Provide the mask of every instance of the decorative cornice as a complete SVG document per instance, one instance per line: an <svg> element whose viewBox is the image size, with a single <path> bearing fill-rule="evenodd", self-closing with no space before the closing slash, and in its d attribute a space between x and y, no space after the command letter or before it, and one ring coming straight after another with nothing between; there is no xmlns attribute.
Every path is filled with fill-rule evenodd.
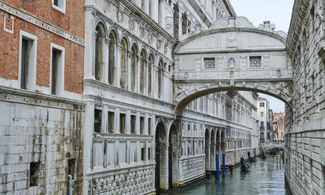
<svg viewBox="0 0 325 195"><path fill-rule="evenodd" d="M140 19L147 23L152 28L160 34L170 42L173 44L171 45L175 44L176 40L175 38L166 31L156 22L151 18L142 10L135 5L134 3L129 0L118 0L122 3L136 16Z"/></svg>
<svg viewBox="0 0 325 195"><path fill-rule="evenodd" d="M231 17L236 17L237 15L234 9L229 0L223 0L224 5L225 5L227 10Z"/></svg>
<svg viewBox="0 0 325 195"><path fill-rule="evenodd" d="M82 46L84 46L84 39L83 39L64 30L54 25L44 21L26 12L4 2L0 1L0 10L2 10L8 13L37 26L45 30L62 37L66 39Z"/></svg>
<svg viewBox="0 0 325 195"><path fill-rule="evenodd" d="M61 103L66 104L73 105L77 106L76 109L83 110L85 104L81 101L61 97L57 96L40 93L32 91L19 89L0 86L0 95L4 94L5 95L9 95L21 96L21 97L34 99L36 100L30 101L27 103L36 105L37 104L41 106L52 107L58 107L57 103ZM56 102L54 103L56 104L50 104L44 101ZM6 100L12 102L13 100L11 99ZM7 101L3 99L2 99L1 101Z"/></svg>
<svg viewBox="0 0 325 195"><path fill-rule="evenodd" d="M201 19L207 26L208 27L210 27L212 24L208 17L207 17L205 13L198 4L196 0L188 0L189 3L197 13Z"/></svg>
<svg viewBox="0 0 325 195"><path fill-rule="evenodd" d="M290 54L294 53L295 49L296 49L300 33L301 33L302 27L304 23L307 12L310 2L310 0L296 0L294 4L291 20L290 26L287 38L287 43L286 45Z"/></svg>
<svg viewBox="0 0 325 195"><path fill-rule="evenodd" d="M230 32L247 32L256 33L272 37L280 41L285 45L286 41L285 38L284 38L279 35L275 33L262 30L255 28L224 28L220 29L214 29L203 31L199 33L189 37L181 42L177 46L174 50L174 55L179 52L179 51L183 46L192 41L200 37L202 37L207 36L212 34ZM275 50L279 50L281 48L279 48Z"/></svg>

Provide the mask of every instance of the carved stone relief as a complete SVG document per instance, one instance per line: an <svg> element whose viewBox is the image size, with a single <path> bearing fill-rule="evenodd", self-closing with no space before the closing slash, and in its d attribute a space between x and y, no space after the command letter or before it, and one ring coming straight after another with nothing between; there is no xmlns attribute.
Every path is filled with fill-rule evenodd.
<svg viewBox="0 0 325 195"><path fill-rule="evenodd" d="M135 20L131 18L129 20L129 27L130 31L134 31L135 27Z"/></svg>
<svg viewBox="0 0 325 195"><path fill-rule="evenodd" d="M237 41L236 34L234 33L229 33L227 37L227 40L226 45L228 48L232 48L237 47Z"/></svg>
<svg viewBox="0 0 325 195"><path fill-rule="evenodd" d="M153 189L153 169L146 169L130 171L123 173L119 173L119 174L96 178L89 180L88 185L88 194L99 194L103 193L108 194L145 194L151 192Z"/></svg>
<svg viewBox="0 0 325 195"><path fill-rule="evenodd" d="M124 22L123 21L123 12L120 10L118 10L117 13L117 21L120 23Z"/></svg>
<svg viewBox="0 0 325 195"><path fill-rule="evenodd" d="M234 57L230 57L229 59L228 57L228 67L231 68L235 68L236 62Z"/></svg>

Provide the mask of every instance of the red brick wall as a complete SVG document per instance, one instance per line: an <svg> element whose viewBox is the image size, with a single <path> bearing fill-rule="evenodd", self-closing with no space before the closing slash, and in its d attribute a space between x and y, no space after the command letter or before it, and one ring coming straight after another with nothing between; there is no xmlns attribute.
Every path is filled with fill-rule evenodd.
<svg viewBox="0 0 325 195"><path fill-rule="evenodd" d="M3 78L13 80L18 80L19 62L19 44L20 30L22 30L32 34L38 37L37 44L37 63L36 84L40 86L49 87L50 73L50 47L52 42L65 48L65 70L64 74L65 78L65 90L68 91L81 94L83 89L82 83L83 77L83 46L77 44L27 22L16 17L14 19L14 34L4 31L4 12L0 10L0 77ZM52 8L51 1L49 0L24 1L18 0L6 0L4 1L18 8L24 9L43 20L48 22L84 39L84 17L83 0L67 0L66 11L65 15Z"/></svg>
<svg viewBox="0 0 325 195"><path fill-rule="evenodd" d="M42 20L50 23L71 33L80 37L84 37L84 0L66 0L66 10L65 14L58 11L52 7L52 0L2 0L5 2L15 7L23 10L37 17Z"/></svg>

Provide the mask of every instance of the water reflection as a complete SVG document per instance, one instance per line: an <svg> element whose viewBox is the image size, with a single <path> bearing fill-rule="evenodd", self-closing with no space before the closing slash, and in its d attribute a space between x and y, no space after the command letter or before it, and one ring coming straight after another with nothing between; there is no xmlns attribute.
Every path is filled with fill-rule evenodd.
<svg viewBox="0 0 325 195"><path fill-rule="evenodd" d="M245 194L278 195L285 195L289 193L285 186L284 175L284 166L281 160L280 156L272 156L268 155L267 159L263 160L259 158L256 162L251 164L250 171L246 173L247 172L241 172L239 167L235 168L232 173L228 172L224 180L221 175L219 183L216 181L215 176L211 176L208 178L199 182L189 185L185 187L172 190L167 193L161 193L159 194L178 195L185 195L218 194L222 195L237 194Z"/></svg>

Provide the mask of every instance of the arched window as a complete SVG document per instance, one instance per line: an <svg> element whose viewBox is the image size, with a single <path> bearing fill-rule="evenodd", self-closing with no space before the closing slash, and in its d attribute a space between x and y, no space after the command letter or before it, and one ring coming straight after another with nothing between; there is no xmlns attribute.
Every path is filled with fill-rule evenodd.
<svg viewBox="0 0 325 195"><path fill-rule="evenodd" d="M152 53L149 57L148 64L148 92L149 96L151 96L152 90L152 69L154 61Z"/></svg>
<svg viewBox="0 0 325 195"><path fill-rule="evenodd" d="M163 62L161 58L158 65L158 98L161 98L162 96L162 86L163 82L162 84L163 70Z"/></svg>
<svg viewBox="0 0 325 195"><path fill-rule="evenodd" d="M109 44L109 56L108 73L108 80L109 84L113 85L114 83L114 67L116 62L115 61L116 52L117 46L117 37L115 32L113 31L112 31L109 36L110 41Z"/></svg>
<svg viewBox="0 0 325 195"><path fill-rule="evenodd" d="M103 54L105 35L106 35L104 25L101 23L99 23L96 27L96 33L95 57L95 69L94 71L96 80L102 80L103 72Z"/></svg>
<svg viewBox="0 0 325 195"><path fill-rule="evenodd" d="M120 56L121 58L120 76L120 85L123 89L127 88L127 82L128 78L127 71L127 52L128 44L126 38L123 38L121 42Z"/></svg>
<svg viewBox="0 0 325 195"><path fill-rule="evenodd" d="M138 49L136 45L134 44L133 43L132 50L131 67L131 90L134 91L135 91L136 85L136 75L137 61L137 57Z"/></svg>
<svg viewBox="0 0 325 195"><path fill-rule="evenodd" d="M141 57L140 60L141 58L140 63L140 91L143 95L144 94L145 78L145 69L146 57L146 53L144 49L142 49L140 56Z"/></svg>

